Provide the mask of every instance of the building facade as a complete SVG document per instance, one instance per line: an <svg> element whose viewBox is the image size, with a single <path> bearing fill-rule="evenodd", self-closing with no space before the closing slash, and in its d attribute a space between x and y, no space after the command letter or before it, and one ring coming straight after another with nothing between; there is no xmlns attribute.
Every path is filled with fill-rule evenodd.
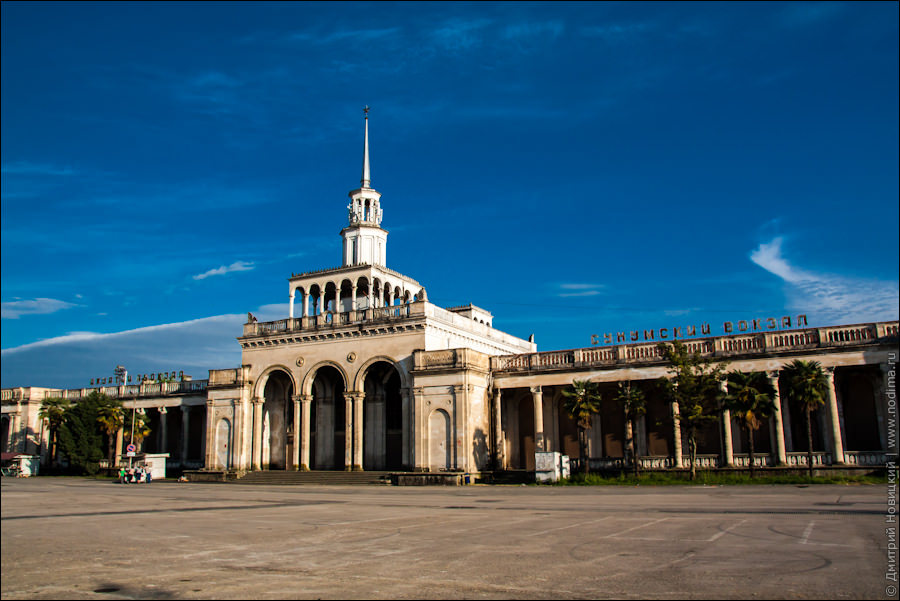
<svg viewBox="0 0 900 601"><path fill-rule="evenodd" d="M149 414L152 434L144 443L144 451L168 453L174 467L215 470L366 470L435 471L534 470L536 451L559 451L578 458L577 426L563 408L562 391L576 379L599 382L603 398L612 399L619 382L628 382L644 391L649 403L633 434L637 453L646 468L681 468L686 463L676 405L656 383L669 372L656 342L638 342L538 353L535 343L495 330L491 313L474 305L442 308L430 303L422 284L387 267L387 231L382 228L381 194L371 187L367 116L360 187L349 193L348 223L342 230L342 266L292 275L288 281L289 314L285 319L260 323L250 313L240 338L242 365L232 369L210 370L208 379L98 387L103 392ZM813 443L816 464L884 465L896 422L894 372L897 355L898 321L822 328L781 329L684 340L691 350L745 372L764 372L780 394L780 370L793 359L816 360L826 369L830 385L827 405L815 413ZM2 447L3 451L48 456L48 429L39 416L42 399L57 396L78 400L92 389L58 390L32 387L2 390ZM765 465L806 465L805 420L777 394L775 414L755 436L758 462ZM627 438L624 414L614 403L605 402L591 429L587 458L595 468L624 466ZM701 466L747 466L747 438L725 410L718 424L708 427L698 447Z"/></svg>

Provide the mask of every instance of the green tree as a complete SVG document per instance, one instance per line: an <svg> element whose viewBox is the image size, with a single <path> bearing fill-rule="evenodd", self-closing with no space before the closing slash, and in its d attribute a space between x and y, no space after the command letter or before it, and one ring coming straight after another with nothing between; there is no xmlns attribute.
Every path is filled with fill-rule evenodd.
<svg viewBox="0 0 900 601"><path fill-rule="evenodd" d="M587 431L592 427L592 417L600 412L601 404L601 397L598 390L598 383L587 381L573 380L571 390L565 388L562 392L564 399L564 408L569 415L575 419L578 429L580 455L583 473L587 475L589 460L587 450Z"/></svg>
<svg viewBox="0 0 900 601"><path fill-rule="evenodd" d="M99 469L99 462L103 457L103 436L98 419L100 414L100 408L109 404L109 398L104 394L94 391L74 404L65 414L64 418L59 430L60 449L68 460L70 469L86 474L95 474Z"/></svg>
<svg viewBox="0 0 900 601"><path fill-rule="evenodd" d="M785 396L790 404L795 404L804 411L806 419L806 427L808 448L807 457L809 476L813 477L813 453L811 419L811 413L824 405L828 394L829 381L818 361L806 361L798 359L785 366L783 372L785 387Z"/></svg>
<svg viewBox="0 0 900 601"><path fill-rule="evenodd" d="M107 402L98 406L98 422L107 436L108 442L108 459L111 466L115 464L115 458L114 458L116 438L119 431L124 426L124 412L121 401L107 398Z"/></svg>
<svg viewBox="0 0 900 601"><path fill-rule="evenodd" d="M687 436L689 451L690 475L692 481L696 478L696 456L699 436L706 425L717 420L719 415L718 409L721 392L719 383L724 379L725 363L714 364L698 352L690 352L682 342L677 340L671 343L659 343L658 347L661 353L671 364L668 369L671 375L667 378L662 378L660 383L667 392L669 397L678 403L680 413L674 417L678 425Z"/></svg>
<svg viewBox="0 0 900 601"><path fill-rule="evenodd" d="M40 418L47 421L50 441L50 452L51 466L55 466L57 460L58 448L59 430L64 420L66 412L71 406L71 402L67 399L56 397L44 398L38 413Z"/></svg>
<svg viewBox="0 0 900 601"><path fill-rule="evenodd" d="M646 413L646 399L644 393L639 388L632 386L631 381L618 382L618 392L615 400L621 404L625 415L626 438L630 460L635 475L639 475L640 460L638 453L638 447L635 442L635 433L637 429L637 418Z"/></svg>
<svg viewBox="0 0 900 601"><path fill-rule="evenodd" d="M728 392L723 399L723 406L731 412L731 416L737 419L747 434L749 448L750 474L753 479L755 467L754 436L764 421L774 414L776 407L773 399L775 391L765 373L759 372L747 373L735 370L727 373Z"/></svg>

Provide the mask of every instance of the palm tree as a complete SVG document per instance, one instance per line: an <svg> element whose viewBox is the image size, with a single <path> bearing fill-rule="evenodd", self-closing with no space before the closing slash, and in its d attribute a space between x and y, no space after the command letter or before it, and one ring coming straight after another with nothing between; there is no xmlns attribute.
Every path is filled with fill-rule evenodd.
<svg viewBox="0 0 900 601"><path fill-rule="evenodd" d="M100 406L98 410L98 415L97 420L108 437L108 458L111 466L116 463L114 458L115 440L117 434L124 424L124 411L120 401L115 401L109 398L108 402Z"/></svg>
<svg viewBox="0 0 900 601"><path fill-rule="evenodd" d="M618 393L615 400L622 405L625 415L626 439L628 443L628 451L631 458L634 474L638 476L639 470L639 459L637 449L634 438L636 430L636 421L639 416L645 414L646 410L646 399L643 392L638 387L632 387L631 381L618 382Z"/></svg>
<svg viewBox="0 0 900 601"><path fill-rule="evenodd" d="M55 466L58 452L58 437L59 429L63 422L66 412L71 406L71 402L67 399L56 397L44 398L38 413L39 417L47 421L48 425L50 440L50 452L51 466Z"/></svg>
<svg viewBox="0 0 900 601"><path fill-rule="evenodd" d="M755 474L754 434L760 427L765 419L769 418L777 410L773 397L775 391L765 374L760 372L747 373L736 370L727 373L728 392L723 399L723 404L739 422L747 434L749 449L749 463L751 479Z"/></svg>
<svg viewBox="0 0 900 601"><path fill-rule="evenodd" d="M576 421L579 434L579 447L583 473L588 474L587 439L587 432L592 426L592 417L600 412L601 398L598 389L598 384L588 381L573 380L572 390L564 389L561 394L565 397L564 408Z"/></svg>
<svg viewBox="0 0 900 601"><path fill-rule="evenodd" d="M132 416L134 416L134 424L133 435L130 442L140 447L144 439L151 434L151 429L149 425L150 418L143 413L143 409L138 409L139 412L133 411L130 413L125 411L125 419L124 426L126 430L132 431Z"/></svg>
<svg viewBox="0 0 900 601"><path fill-rule="evenodd" d="M783 372L786 383L786 396L789 402L796 404L805 411L808 445L807 456L809 476L813 477L813 454L811 420L811 413L824 405L827 397L830 384L819 362L811 361L795 360L784 367Z"/></svg>

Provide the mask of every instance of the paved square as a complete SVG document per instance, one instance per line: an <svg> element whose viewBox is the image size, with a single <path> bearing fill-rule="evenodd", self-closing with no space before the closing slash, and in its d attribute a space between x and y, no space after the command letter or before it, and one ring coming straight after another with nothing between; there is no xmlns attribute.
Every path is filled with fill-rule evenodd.
<svg viewBox="0 0 900 601"><path fill-rule="evenodd" d="M105 598L699 598L886 598L887 539L884 532L887 494L884 486L596 487L286 487L162 482L127 486L115 483L66 478L2 479L2 599Z"/></svg>

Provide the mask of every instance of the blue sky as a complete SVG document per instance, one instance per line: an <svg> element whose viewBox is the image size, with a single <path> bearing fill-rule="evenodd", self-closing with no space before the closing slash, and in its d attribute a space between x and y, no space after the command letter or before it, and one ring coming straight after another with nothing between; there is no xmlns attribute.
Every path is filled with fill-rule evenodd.
<svg viewBox="0 0 900 601"><path fill-rule="evenodd" d="M38 3L2 2L2 385L80 386L124 363L131 373L182 370L197 377L241 363L237 337L248 310L270 320L287 316L287 278L291 273L338 266L349 191L360 184L363 105L371 105L372 186L382 193L389 266L425 284L431 301L444 307L473 302L493 312L497 328L525 338L534 332L540 351L589 346L591 334L709 323L718 335L725 321L807 314L811 326L898 319L898 3L460 3L446 4Z"/></svg>

